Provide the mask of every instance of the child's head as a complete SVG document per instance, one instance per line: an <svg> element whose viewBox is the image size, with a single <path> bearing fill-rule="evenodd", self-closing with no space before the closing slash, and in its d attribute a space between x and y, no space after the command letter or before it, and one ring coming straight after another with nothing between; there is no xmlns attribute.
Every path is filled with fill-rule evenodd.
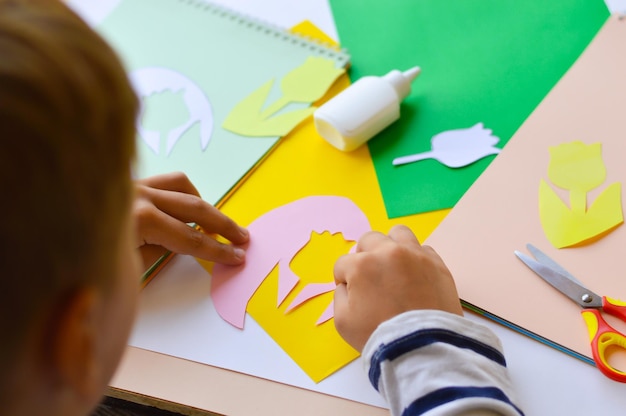
<svg viewBox="0 0 626 416"><path fill-rule="evenodd" d="M0 405L4 410L34 405L44 396L48 415L63 407L65 414L88 411L110 378L125 344L133 315L139 281L130 208L133 193L130 172L134 151L135 121L138 103L119 60L105 42L59 0L0 0L0 191L4 195L0 204L0 337Z"/></svg>

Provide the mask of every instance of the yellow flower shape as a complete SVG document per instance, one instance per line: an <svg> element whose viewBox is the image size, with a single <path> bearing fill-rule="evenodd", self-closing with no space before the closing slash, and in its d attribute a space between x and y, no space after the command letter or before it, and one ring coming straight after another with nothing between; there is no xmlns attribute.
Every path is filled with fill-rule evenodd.
<svg viewBox="0 0 626 416"><path fill-rule="evenodd" d="M539 207L541 224L550 242L557 248L569 247L591 242L609 232L623 222L621 202L621 184L618 182L611 184L587 206L588 191L598 187L606 180L606 169L601 156L601 143L587 145L579 141L575 141L550 148L550 161L547 175L556 186L569 190L569 207L543 179L540 183L539 196Z"/></svg>
<svg viewBox="0 0 626 416"><path fill-rule="evenodd" d="M344 72L344 68L336 68L333 60L320 57L308 57L304 63L291 71L284 76L281 82L281 87L284 97L287 101L310 103L320 99L336 79Z"/></svg>
<svg viewBox="0 0 626 416"><path fill-rule="evenodd" d="M309 104L322 98L327 91L339 76L346 71L342 68L336 68L333 60L320 57L308 57L304 63L289 72L282 78L281 85L282 96L266 106L266 101L274 84L273 78L267 82L240 102L231 110L223 124L223 128L241 135L260 137L283 136L287 134L296 126L315 111L315 107L299 108L278 113L291 103Z"/></svg>
<svg viewBox="0 0 626 416"><path fill-rule="evenodd" d="M601 152L602 148L600 143L588 145L580 141L575 141L548 148L551 157L548 169L548 175L551 181L557 186L563 189L580 192L587 192L599 186L605 181L606 175L606 169L602 159Z"/></svg>

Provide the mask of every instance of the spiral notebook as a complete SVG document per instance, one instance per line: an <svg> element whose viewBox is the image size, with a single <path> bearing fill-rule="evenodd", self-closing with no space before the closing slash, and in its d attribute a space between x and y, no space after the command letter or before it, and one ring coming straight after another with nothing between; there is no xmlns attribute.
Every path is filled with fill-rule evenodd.
<svg viewBox="0 0 626 416"><path fill-rule="evenodd" d="M280 135L253 137L244 136L225 129L223 125L233 108L261 86L269 86L265 103L271 104L282 96L280 80L313 56L333 61L335 68L344 68L350 60L346 52L288 32L261 21L201 0L123 0L97 28L120 54L142 99L142 114L138 129L138 157L137 178L175 171L184 171L208 203L217 204L268 152L278 141ZM279 115L309 107L310 102L299 102L284 108Z"/></svg>

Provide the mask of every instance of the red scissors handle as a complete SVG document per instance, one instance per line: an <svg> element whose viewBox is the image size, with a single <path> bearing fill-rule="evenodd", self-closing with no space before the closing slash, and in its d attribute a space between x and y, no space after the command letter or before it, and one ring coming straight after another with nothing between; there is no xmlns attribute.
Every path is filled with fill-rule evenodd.
<svg viewBox="0 0 626 416"><path fill-rule="evenodd" d="M607 350L612 347L620 348L626 351L626 336L613 328L603 319L599 310L595 309L586 309L582 311L582 315L588 328L590 337L593 357L597 366L602 373L613 380L626 383L626 372L621 371L611 366L607 359ZM603 297L603 311L626 321L626 303L611 298Z"/></svg>

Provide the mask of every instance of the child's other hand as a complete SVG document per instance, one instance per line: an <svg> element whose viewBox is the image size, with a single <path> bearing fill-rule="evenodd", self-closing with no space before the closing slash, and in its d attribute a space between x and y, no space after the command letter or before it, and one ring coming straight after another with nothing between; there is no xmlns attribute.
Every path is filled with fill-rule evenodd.
<svg viewBox="0 0 626 416"><path fill-rule="evenodd" d="M338 259L334 267L335 280L338 285L335 292L335 312L334 319L337 330L345 340L360 352L372 333L380 323L404 312L419 309L438 309L462 315L462 310L452 275L436 252L430 246L421 246L412 231L404 226L395 226L389 232L388 236L377 232L369 232L362 236L357 243L356 252L348 254Z"/></svg>
<svg viewBox="0 0 626 416"><path fill-rule="evenodd" d="M201 199L197 190L184 173L169 173L136 181L136 197L133 207L133 213L137 226L138 243L145 265L151 264L167 250L181 254L187 254L207 260L220 263L236 265L244 262L245 251L237 246L247 243L249 238L248 232L222 213L216 208ZM232 245L218 242L211 234L221 236L230 241ZM194 223L200 226L204 232L192 228L187 223Z"/></svg>

